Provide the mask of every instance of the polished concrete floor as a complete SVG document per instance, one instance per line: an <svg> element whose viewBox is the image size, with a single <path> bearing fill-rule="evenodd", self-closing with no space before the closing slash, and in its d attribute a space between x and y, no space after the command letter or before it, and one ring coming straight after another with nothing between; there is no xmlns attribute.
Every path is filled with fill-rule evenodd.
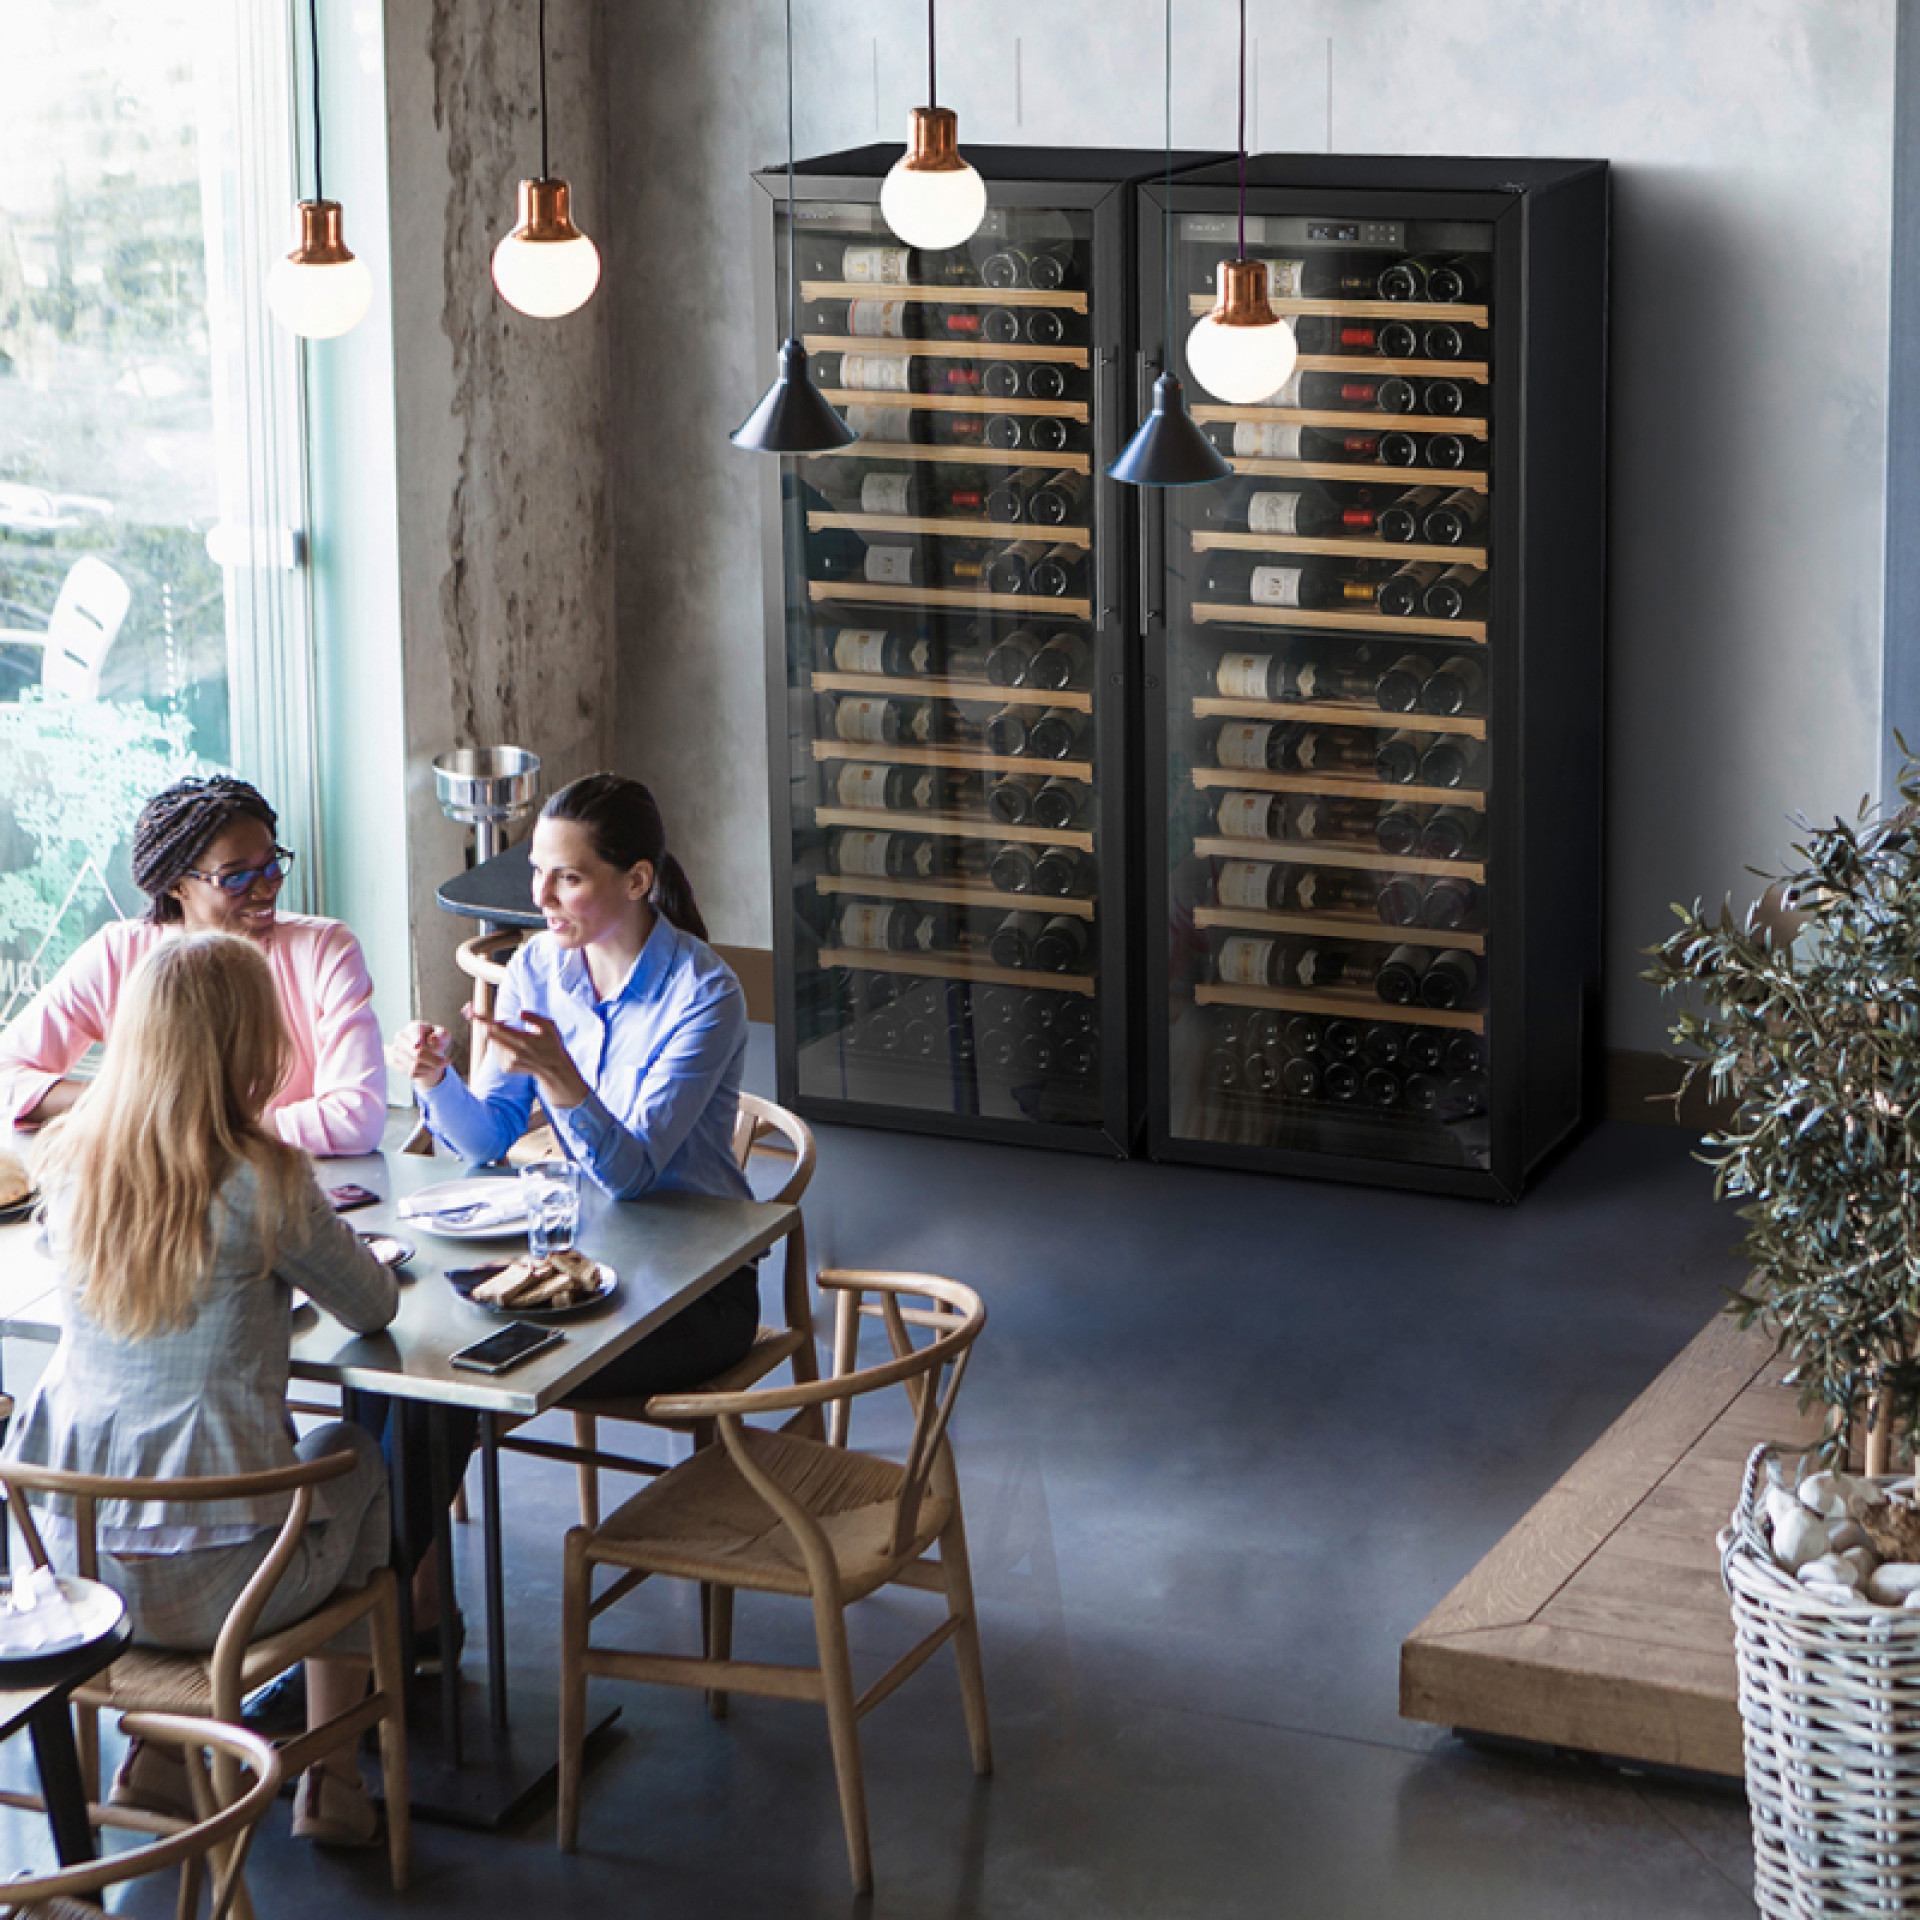
<svg viewBox="0 0 1920 1920"><path fill-rule="evenodd" d="M1395 1715L1399 1641L1698 1329L1733 1278L1734 1225L1678 1131L1610 1124L1584 1141L1518 1209L829 1128L807 1216L820 1262L944 1271L978 1285L991 1307L955 1429L983 1616L997 1771L973 1778L951 1666L943 1655L863 1724L880 1914L899 1916L1312 1916L1314 1920L1530 1920L1627 1915L1700 1920L1752 1913L1746 1820L1737 1794L1626 1776L1585 1763L1490 1753ZM837 1914L851 1907L824 1722L814 1708L743 1700L715 1724L694 1694L608 1687L622 1720L587 1788L581 1853L559 1856L548 1810L497 1837L417 1827L417 1885L394 1897L378 1856L316 1855L270 1818L251 1877L262 1916L388 1912L515 1920L554 1910L692 1920ZM520 1686L551 1685L560 1535L569 1519L571 1471L517 1457L508 1468L512 1658ZM876 1672L935 1602L903 1594L869 1603L856 1621L855 1662ZM780 1657L810 1645L803 1607L746 1599L736 1637L743 1656ZM692 1605L664 1588L629 1603L633 1632L697 1642ZM0 1865L36 1863L45 1843L29 1826L0 1823ZM153 1884L128 1903L143 1914L170 1910ZM756 1034L754 1083L769 1085L765 1036Z"/></svg>

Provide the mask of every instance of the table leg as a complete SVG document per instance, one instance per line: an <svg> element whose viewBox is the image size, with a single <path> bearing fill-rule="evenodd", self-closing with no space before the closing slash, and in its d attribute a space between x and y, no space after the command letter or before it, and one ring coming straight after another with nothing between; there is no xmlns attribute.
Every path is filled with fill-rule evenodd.
<svg viewBox="0 0 1920 1920"><path fill-rule="evenodd" d="M458 1615L451 1512L452 1482L445 1410L435 1405L429 1412L431 1460L430 1482L438 1583L442 1706L448 1763L457 1769L462 1763L462 1734L460 1688L460 1664L454 1641L454 1624Z"/></svg>
<svg viewBox="0 0 1920 1920"><path fill-rule="evenodd" d="M480 1415L481 1464L489 1702L490 1723L497 1733L508 1730L506 1651L504 1625L504 1585L497 1417L485 1410Z"/></svg>
<svg viewBox="0 0 1920 1920"><path fill-rule="evenodd" d="M78 1865L95 1859L86 1795L75 1744L70 1710L64 1694L43 1704L29 1719L30 1735L58 1859L63 1866Z"/></svg>
<svg viewBox="0 0 1920 1920"><path fill-rule="evenodd" d="M402 1655L402 1685L406 1696L405 1709L411 1712L414 1686L414 1658L415 1636L411 1571L398 1563L402 1556L396 1554L396 1612ZM389 1399L386 1403L386 1433L391 1446L391 1477L390 1494L396 1515L407 1483L408 1446L401 1401ZM362 1417L362 1398L357 1390L345 1389L342 1396L343 1414L358 1424L366 1424ZM400 1529L397 1525L394 1530L397 1543Z"/></svg>

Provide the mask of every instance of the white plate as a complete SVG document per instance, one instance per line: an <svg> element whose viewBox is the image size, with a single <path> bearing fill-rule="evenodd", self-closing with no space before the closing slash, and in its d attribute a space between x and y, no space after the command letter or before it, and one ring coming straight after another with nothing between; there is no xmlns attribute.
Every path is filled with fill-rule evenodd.
<svg viewBox="0 0 1920 1920"><path fill-rule="evenodd" d="M115 1631L125 1613L125 1604L118 1593L101 1583L65 1576L57 1576L63 1593L76 1618L78 1632L59 1641L12 1653L0 1648L0 1671L13 1664L28 1664L96 1642ZM0 1591L4 1591L6 1582L0 1580Z"/></svg>
<svg viewBox="0 0 1920 1920"><path fill-rule="evenodd" d="M409 1226L443 1237L476 1240L520 1237L526 1230L525 1200L517 1178L481 1177L440 1183L408 1196L398 1207L399 1218ZM487 1210L472 1218L461 1217L462 1207L483 1207Z"/></svg>
<svg viewBox="0 0 1920 1920"><path fill-rule="evenodd" d="M500 1306L468 1296L473 1304L502 1317L542 1321L564 1319L600 1306L612 1297L619 1287L618 1275L613 1267L603 1262L595 1262L595 1272L599 1290L589 1298L557 1308Z"/></svg>

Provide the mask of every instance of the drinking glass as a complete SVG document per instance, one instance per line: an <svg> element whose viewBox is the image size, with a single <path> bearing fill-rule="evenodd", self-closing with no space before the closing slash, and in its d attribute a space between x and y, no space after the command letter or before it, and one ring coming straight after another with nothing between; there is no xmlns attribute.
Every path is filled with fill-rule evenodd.
<svg viewBox="0 0 1920 1920"><path fill-rule="evenodd" d="M519 1177L525 1201L530 1254L538 1257L573 1247L580 1207L580 1169L576 1163L562 1160L531 1163L520 1168Z"/></svg>

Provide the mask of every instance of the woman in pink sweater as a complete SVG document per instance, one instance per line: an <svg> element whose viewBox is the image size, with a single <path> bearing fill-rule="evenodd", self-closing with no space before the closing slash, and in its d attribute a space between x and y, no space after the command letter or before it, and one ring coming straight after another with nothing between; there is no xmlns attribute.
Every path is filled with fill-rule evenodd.
<svg viewBox="0 0 1920 1920"><path fill-rule="evenodd" d="M122 987L141 958L176 929L238 933L259 947L267 959L293 1041L289 1069L265 1116L282 1141L320 1156L358 1154L378 1148L386 1118L386 1069L368 972L355 936L340 922L277 912L278 892L292 855L276 843L277 814L248 783L223 776L180 781L147 803L136 822L132 851L133 877L150 902L144 919L111 924L90 938L0 1036L0 1124L36 1126L69 1110L83 1085L68 1076L91 1046L107 1037Z"/></svg>

